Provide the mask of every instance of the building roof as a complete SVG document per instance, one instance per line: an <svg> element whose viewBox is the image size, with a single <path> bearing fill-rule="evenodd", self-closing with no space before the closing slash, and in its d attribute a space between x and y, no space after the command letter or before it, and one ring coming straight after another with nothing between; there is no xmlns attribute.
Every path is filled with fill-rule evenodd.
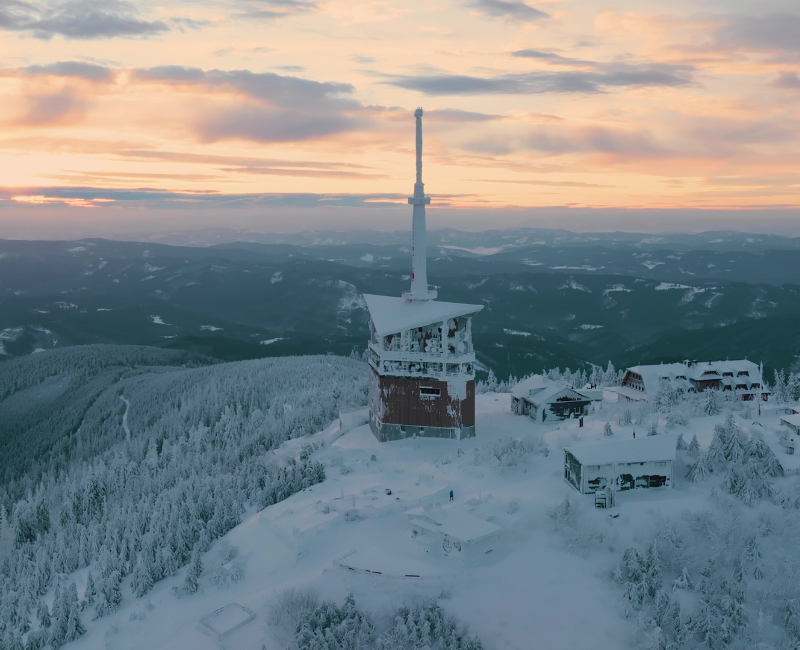
<svg viewBox="0 0 800 650"><path fill-rule="evenodd" d="M524 399L538 406L551 400L563 392L568 391L579 398L591 401L594 399L580 390L573 389L565 383L558 381L551 380L541 375L533 375L515 385L511 393L514 398L520 399Z"/></svg>
<svg viewBox="0 0 800 650"><path fill-rule="evenodd" d="M483 309L483 305L475 305L427 300L410 300L405 298L364 294L364 298L368 307L373 324L378 335L384 336L463 316L474 314Z"/></svg>
<svg viewBox="0 0 800 650"><path fill-rule="evenodd" d="M781 421L791 425L794 427L800 427L800 414L789 415L781 416L780 419Z"/></svg>
<svg viewBox="0 0 800 650"><path fill-rule="evenodd" d="M477 517L457 506L446 508L437 508L426 511L421 508L410 511L408 515L418 515L411 518L409 523L429 531L439 533L465 543L472 543L478 541L498 532L500 527Z"/></svg>
<svg viewBox="0 0 800 650"><path fill-rule="evenodd" d="M649 398L646 393L624 386L615 386L615 387L604 388L610 392L614 392L631 400L636 401L649 401Z"/></svg>
<svg viewBox="0 0 800 650"><path fill-rule="evenodd" d="M512 391L512 396L518 398L528 397L532 391L537 391L542 389L554 382L539 374L535 374L517 383L517 384Z"/></svg>
<svg viewBox="0 0 800 650"><path fill-rule="evenodd" d="M677 436L673 434L664 434L653 436L646 436L642 430L642 437L620 441L613 441L587 445L565 447L582 465L602 465L616 463L646 462L674 460L676 455Z"/></svg>
<svg viewBox="0 0 800 650"><path fill-rule="evenodd" d="M736 380L739 371L748 371L747 383L749 387L752 383L762 383L759 367L753 362L746 360L727 360L721 361L682 363L673 363L653 365L640 365L631 367L626 370L640 374L644 382L647 393L656 393L661 378L666 378L674 388L688 390L691 386L689 379L699 380L703 379L712 380L720 380L727 384L724 380L723 373L728 372L734 374L732 379Z"/></svg>

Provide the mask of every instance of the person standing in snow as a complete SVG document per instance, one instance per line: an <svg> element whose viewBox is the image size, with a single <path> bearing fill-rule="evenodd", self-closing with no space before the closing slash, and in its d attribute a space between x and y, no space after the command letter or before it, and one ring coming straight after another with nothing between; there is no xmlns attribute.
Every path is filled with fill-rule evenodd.
<svg viewBox="0 0 800 650"><path fill-rule="evenodd" d="M452 490L450 490L449 496L449 500L452 501L454 500L454 491Z"/></svg>

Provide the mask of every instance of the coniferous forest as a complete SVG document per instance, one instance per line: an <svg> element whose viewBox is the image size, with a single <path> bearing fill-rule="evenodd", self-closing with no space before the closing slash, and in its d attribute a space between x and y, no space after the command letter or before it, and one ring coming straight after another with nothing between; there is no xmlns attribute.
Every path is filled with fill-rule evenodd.
<svg viewBox="0 0 800 650"><path fill-rule="evenodd" d="M361 406L366 402L366 378L363 364L357 360L325 356L290 357L221 364L182 352L122 346L88 346L55 350L4 363L0 383L0 631L0 648L17 650L25 637L28 648L57 647L82 635L85 621L117 611L122 601L121 581L130 575L134 596L143 596L159 580L195 563L212 542L241 522L243 513L251 506L266 507L325 479L323 467L303 454L286 462L271 461L268 452L284 441L318 431L344 410ZM91 567L82 598L67 575L83 567ZM55 588L51 607L42 598ZM190 592L192 571L188 570L186 590Z"/></svg>

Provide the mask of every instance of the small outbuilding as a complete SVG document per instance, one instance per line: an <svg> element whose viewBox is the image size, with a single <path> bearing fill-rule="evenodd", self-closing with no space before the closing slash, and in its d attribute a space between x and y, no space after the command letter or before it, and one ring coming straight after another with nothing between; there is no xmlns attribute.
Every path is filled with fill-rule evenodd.
<svg viewBox="0 0 800 650"><path fill-rule="evenodd" d="M512 391L512 412L521 415L526 415L538 422L543 422L550 418L559 420L586 415L589 406L593 400L587 395L568 386L564 383L551 380L541 375L534 375L518 383Z"/></svg>
<svg viewBox="0 0 800 650"><path fill-rule="evenodd" d="M583 494L589 494L607 487L617 491L645 488L673 487L673 466L676 455L676 435L664 434L620 441L613 441L565 448L564 479Z"/></svg>
<svg viewBox="0 0 800 650"><path fill-rule="evenodd" d="M796 434L800 434L800 414L794 414L782 416L780 419L782 424L792 430Z"/></svg>
<svg viewBox="0 0 800 650"><path fill-rule="evenodd" d="M496 548L500 527L487 521L481 519L455 506L448 508L418 508L407 512L412 537L430 553L452 557L463 561L472 559L492 552Z"/></svg>

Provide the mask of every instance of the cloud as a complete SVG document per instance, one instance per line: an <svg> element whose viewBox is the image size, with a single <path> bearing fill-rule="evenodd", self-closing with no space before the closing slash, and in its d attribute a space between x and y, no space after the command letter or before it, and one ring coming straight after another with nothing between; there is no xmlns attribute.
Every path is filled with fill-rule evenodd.
<svg viewBox="0 0 800 650"><path fill-rule="evenodd" d="M69 88L57 92L36 94L26 97L24 113L15 123L28 126L38 126L72 124L82 120L88 109L88 102L82 97Z"/></svg>
<svg viewBox="0 0 800 650"><path fill-rule="evenodd" d="M550 17L547 13L532 7L521 1L505 0L472 0L469 4L469 6L491 17L511 19L521 21L535 21Z"/></svg>
<svg viewBox="0 0 800 650"><path fill-rule="evenodd" d="M434 109L425 111L425 117L426 121L454 123L469 122L484 122L502 119L502 116L461 110L457 109Z"/></svg>
<svg viewBox="0 0 800 650"><path fill-rule="evenodd" d="M163 66L154 68L133 70L130 78L133 83L154 83L200 90L210 94L228 93L239 97L225 102L219 101L203 107L194 117L186 118L202 142L212 142L224 139L240 139L258 142L289 142L320 138L352 130L364 125L372 112L350 97L355 90L351 84L335 82L322 82L271 73L254 73L247 70L224 71L174 66Z"/></svg>
<svg viewBox="0 0 800 650"><path fill-rule="evenodd" d="M307 2L300 0L245 0L242 4L243 8L240 12L236 13L235 17L244 19L267 20L277 20L298 14L305 13L316 10L318 6L313 2Z"/></svg>
<svg viewBox="0 0 800 650"><path fill-rule="evenodd" d="M602 71L570 71L558 72L540 71L499 75L491 77L440 74L409 76L396 76L383 83L429 95L531 94L552 93L599 93L620 87L674 87L690 85L692 68L684 65L659 64L641 65L616 63L603 65Z"/></svg>
<svg viewBox="0 0 800 650"><path fill-rule="evenodd" d="M280 193L272 194L257 193L227 194L212 192L184 192L143 188L130 189L86 187L26 187L22 188L0 188L0 207L11 207L5 202L12 199L19 204L31 204L40 205L56 203L86 207L96 203L113 202L134 207L161 208L166 207L187 209L210 208L257 207L261 206L278 207L319 207L326 206L349 207L397 207L399 201L404 201L407 195L383 193L361 194Z"/></svg>
<svg viewBox="0 0 800 650"><path fill-rule="evenodd" d="M0 69L0 76L13 77L35 77L50 76L81 79L87 81L99 83L109 83L113 81L117 72L104 66L77 61L63 61L44 65L33 65L22 68L12 68Z"/></svg>
<svg viewBox="0 0 800 650"><path fill-rule="evenodd" d="M129 2L121 0L69 0L63 3L44 6L38 6L19 0L0 0L0 29L7 31L25 32L40 40L48 40L57 35L74 40L92 40L119 37L146 37L169 31L169 27L161 21L148 21L140 19L136 7Z"/></svg>
<svg viewBox="0 0 800 650"><path fill-rule="evenodd" d="M674 154L661 145L648 132L613 130L605 127L561 128L548 127L547 129L533 129L511 139L496 135L492 137L474 141L467 145L468 149L481 153L506 154L523 151L533 151L553 155L560 155L576 153L593 153L609 155L616 158L632 157L637 158L666 157Z"/></svg>
<svg viewBox="0 0 800 650"><path fill-rule="evenodd" d="M227 107L210 113L206 112L195 123L195 129L203 142L213 142L224 139L240 139L261 142L293 142L320 138L356 129L360 122L350 117L332 112L316 112L312 110L269 110L260 105Z"/></svg>
<svg viewBox="0 0 800 650"><path fill-rule="evenodd" d="M770 85L777 88L796 90L800 90L800 76L795 72L782 72L777 79L774 80Z"/></svg>
<svg viewBox="0 0 800 650"><path fill-rule="evenodd" d="M587 61L565 57L555 53L532 49L524 49L511 52L511 56L523 58L531 58L544 61L556 65L596 66L596 62Z"/></svg>
<svg viewBox="0 0 800 650"><path fill-rule="evenodd" d="M800 54L800 14L776 13L762 16L737 16L729 19L716 31L716 41L718 45L729 48L744 49L767 52L782 52Z"/></svg>
<svg viewBox="0 0 800 650"><path fill-rule="evenodd" d="M177 66L161 66L152 68L132 70L131 79L136 82L150 82L169 85L204 88L214 90L225 90L283 108L295 108L311 110L321 113L332 108L355 108L360 105L354 100L346 99L342 95L351 95L354 91L352 84L335 82L321 82L290 76L283 76L273 73L254 73L247 70L224 71L215 69L207 71L197 68Z"/></svg>

